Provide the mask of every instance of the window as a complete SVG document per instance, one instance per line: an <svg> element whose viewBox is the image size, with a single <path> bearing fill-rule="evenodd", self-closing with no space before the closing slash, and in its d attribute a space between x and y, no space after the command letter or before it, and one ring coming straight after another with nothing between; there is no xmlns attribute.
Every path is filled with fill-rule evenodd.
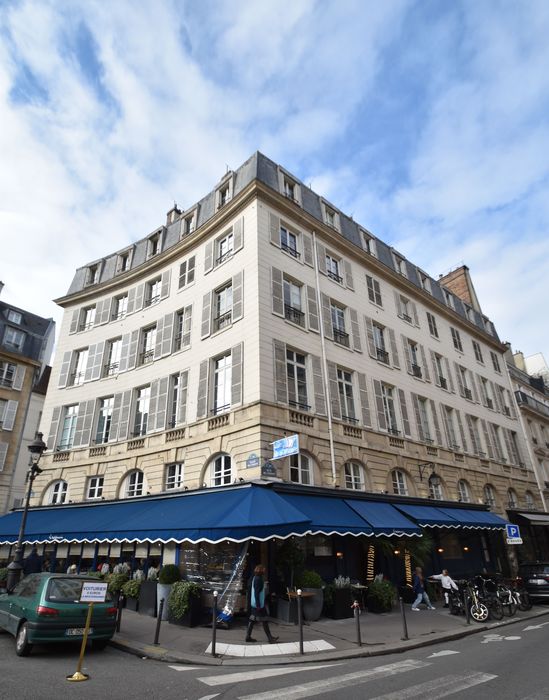
<svg viewBox="0 0 549 700"><path fill-rule="evenodd" d="M115 296L114 305L113 320L117 320L121 319L125 317L127 313L128 301L128 295L127 294L116 297Z"/></svg>
<svg viewBox="0 0 549 700"><path fill-rule="evenodd" d="M511 452L510 456L510 460L515 464L519 466L523 466L525 465L521 462L518 441L518 437L516 432L510 430L508 431L509 439L509 447Z"/></svg>
<svg viewBox="0 0 549 700"><path fill-rule="evenodd" d="M479 383L484 405L490 409L494 409L494 402L490 392L489 383L487 379L481 376L477 375L480 381Z"/></svg>
<svg viewBox="0 0 549 700"><path fill-rule="evenodd" d="M525 506L526 508L531 510L535 508L535 503L533 495L530 491L526 491L525 494Z"/></svg>
<svg viewBox="0 0 549 700"><path fill-rule="evenodd" d="M379 306L382 306L382 300L379 281L375 279L370 276L366 275L367 286L368 292L368 297L371 302Z"/></svg>
<svg viewBox="0 0 549 700"><path fill-rule="evenodd" d="M98 499L102 498L103 493L104 481L104 476L95 476L89 478L88 482L87 499L90 500Z"/></svg>
<svg viewBox="0 0 549 700"><path fill-rule="evenodd" d="M484 317L483 318L483 322L485 330L488 334L493 335L494 335L494 328L492 323L488 318Z"/></svg>
<svg viewBox="0 0 549 700"><path fill-rule="evenodd" d="M418 402L417 400L419 422L420 432L422 433L424 442L433 443L431 436L428 407L428 402L426 398L422 397L418 397Z"/></svg>
<svg viewBox="0 0 549 700"><path fill-rule="evenodd" d="M151 281L147 285L146 290L146 295L144 303L145 307L150 306L157 304L161 298L161 277Z"/></svg>
<svg viewBox="0 0 549 700"><path fill-rule="evenodd" d="M407 298L403 296L399 296L400 306L400 315L402 319L411 324L413 321L412 315L414 311L413 305L411 301Z"/></svg>
<svg viewBox="0 0 549 700"><path fill-rule="evenodd" d="M182 422L181 405L182 392L184 388L181 374L178 373L171 376L170 381L168 401L168 426L172 428Z"/></svg>
<svg viewBox="0 0 549 700"><path fill-rule="evenodd" d="M66 481L62 480L59 480L53 483L52 483L48 490L48 495L47 502L52 505L57 504L62 504L66 502L68 491L68 485Z"/></svg>
<svg viewBox="0 0 549 700"><path fill-rule="evenodd" d="M17 366L14 364L8 362L0 361L0 386L11 388L13 385L14 380Z"/></svg>
<svg viewBox="0 0 549 700"><path fill-rule="evenodd" d="M337 375L339 396L341 408L342 418L345 421L353 423L357 423L353 397L352 373L349 371L341 368L337 368Z"/></svg>
<svg viewBox="0 0 549 700"><path fill-rule="evenodd" d="M335 342L346 347L349 347L349 335L345 330L345 310L341 307L333 302L330 302L330 308L333 337Z"/></svg>
<svg viewBox="0 0 549 700"><path fill-rule="evenodd" d="M467 481L461 478L458 482L458 499L460 502L467 503L471 502L471 497L470 488Z"/></svg>
<svg viewBox="0 0 549 700"><path fill-rule="evenodd" d="M393 491L394 494L406 496L408 495L408 490L406 477L405 473L400 470L393 470L391 474Z"/></svg>
<svg viewBox="0 0 549 700"><path fill-rule="evenodd" d="M344 466L345 488L355 490L364 490L365 486L364 473L361 465L351 462L347 462Z"/></svg>
<svg viewBox="0 0 549 700"><path fill-rule="evenodd" d="M195 276L195 256L191 256L191 257L184 261L180 264L179 277L178 288L180 289L194 282Z"/></svg>
<svg viewBox="0 0 549 700"><path fill-rule="evenodd" d="M142 365L147 364L153 361L156 342L157 329L155 325L142 330L141 347L141 351L139 357L139 364Z"/></svg>
<svg viewBox="0 0 549 700"><path fill-rule="evenodd" d="M458 352L463 352L463 349L460 335L459 331L452 327L451 328L450 327L453 344L456 350L460 351Z"/></svg>
<svg viewBox="0 0 549 700"><path fill-rule="evenodd" d="M419 349L418 344L414 341L407 339L407 347L409 359L410 360L411 372L414 377L421 378L422 376L422 370L420 365L419 354Z"/></svg>
<svg viewBox="0 0 549 700"><path fill-rule="evenodd" d="M491 358L494 370L499 373L501 373L499 359L496 353L492 351L490 351Z"/></svg>
<svg viewBox="0 0 549 700"><path fill-rule="evenodd" d="M22 321L22 314L12 309L8 309L7 318L9 322L12 322L20 325Z"/></svg>
<svg viewBox="0 0 549 700"><path fill-rule="evenodd" d="M496 498L494 488L490 484L486 484L483 489L484 503L493 508L496 504Z"/></svg>
<svg viewBox="0 0 549 700"><path fill-rule="evenodd" d="M417 270L418 274L419 282L422 289L428 293L431 293L430 279L429 278L425 273L420 270Z"/></svg>
<svg viewBox="0 0 549 700"><path fill-rule="evenodd" d="M23 331L6 326L5 328L3 344L9 349L20 351L23 347L26 335Z"/></svg>
<svg viewBox="0 0 549 700"><path fill-rule="evenodd" d="M96 444L102 444L108 442L110 435L113 409L114 405L114 397L113 396L101 399L100 399L99 403L98 420L95 441Z"/></svg>
<svg viewBox="0 0 549 700"><path fill-rule="evenodd" d="M305 485L312 485L313 481L312 468L310 459L306 455L300 454L290 455L290 466L289 471L290 481L294 483L299 483Z"/></svg>
<svg viewBox="0 0 549 700"><path fill-rule="evenodd" d="M133 436L136 437L142 436L146 434L147 430L149 414L150 396L150 386L146 386L138 389L137 388L136 395L135 414L134 419Z"/></svg>
<svg viewBox="0 0 549 700"><path fill-rule="evenodd" d="M131 257L129 251L118 254L117 267L117 272L122 273L129 270Z"/></svg>
<svg viewBox="0 0 549 700"><path fill-rule="evenodd" d="M229 283L214 291L214 314L213 324L214 332L218 331L231 325L232 317L233 291L232 282Z"/></svg>
<svg viewBox="0 0 549 700"><path fill-rule="evenodd" d="M175 352L190 345L191 326L192 310L192 306L188 306L176 312L175 319L175 325L174 346L173 351Z"/></svg>
<svg viewBox="0 0 549 700"><path fill-rule="evenodd" d="M82 331L87 330L93 327L95 319L96 313L96 305L83 309L82 317L82 321L78 330Z"/></svg>
<svg viewBox="0 0 549 700"><path fill-rule="evenodd" d="M232 357L230 352L214 360L214 374L213 397L213 407L212 411L214 415L229 410L231 405L232 362Z"/></svg>
<svg viewBox="0 0 549 700"><path fill-rule="evenodd" d="M84 382L89 350L88 347L75 352L73 362L73 372L71 376L71 385L76 386L80 385Z"/></svg>
<svg viewBox="0 0 549 700"><path fill-rule="evenodd" d="M234 248L234 238L232 230L231 232L225 235L221 238L216 241L216 265L220 264L232 256Z"/></svg>
<svg viewBox="0 0 549 700"><path fill-rule="evenodd" d="M298 251L298 236L283 226L280 226L280 246L282 250L288 253L292 256L296 258L300 258L300 254Z"/></svg>
<svg viewBox="0 0 549 700"><path fill-rule="evenodd" d="M112 376L118 374L121 354L122 340L120 337L112 340L108 341L107 350L107 362L104 367L104 376Z"/></svg>
<svg viewBox="0 0 549 700"><path fill-rule="evenodd" d="M472 339L472 344L474 352L475 357L477 361L483 364L484 362L481 348L480 344L476 341Z"/></svg>
<svg viewBox="0 0 549 700"><path fill-rule="evenodd" d="M381 384L383 408L388 432L394 435L398 435L399 433L395 409L394 402L394 387L385 384Z"/></svg>
<svg viewBox="0 0 549 700"><path fill-rule="evenodd" d="M403 275L401 276L407 277L406 263L405 263L404 259L397 255L398 254L393 253L393 258L395 269L397 273Z"/></svg>
<svg viewBox="0 0 549 700"><path fill-rule="evenodd" d="M438 380L441 388L448 390L448 382L446 376L445 378L445 373L443 365L443 357L440 355L435 353L433 356L436 372L438 376Z"/></svg>
<svg viewBox="0 0 549 700"><path fill-rule="evenodd" d="M284 177L283 190L284 196L292 200L293 201L297 201L296 194L296 184L292 181L286 177Z"/></svg>
<svg viewBox="0 0 549 700"><path fill-rule="evenodd" d="M221 187L218 191L218 208L220 208L226 204L227 204L230 199L230 187L229 182Z"/></svg>
<svg viewBox="0 0 549 700"><path fill-rule="evenodd" d="M148 242L147 254L147 258L153 257L160 253L161 245L161 233L159 232L149 237Z"/></svg>
<svg viewBox="0 0 549 700"><path fill-rule="evenodd" d="M496 458L500 461L504 463L507 461L505 455L502 445L501 434L500 427L493 424L489 424L492 432L494 443L494 449L496 454Z"/></svg>
<svg viewBox="0 0 549 700"><path fill-rule="evenodd" d="M287 348L286 351L286 364L289 404L304 410L311 409L307 402L306 367L305 355Z"/></svg>
<svg viewBox="0 0 549 700"><path fill-rule="evenodd" d="M376 250L375 239L370 234L365 231L361 231L362 237L362 242L364 250L369 254L375 257L376 255Z"/></svg>
<svg viewBox="0 0 549 700"><path fill-rule="evenodd" d="M128 498L142 496L144 492L144 475L142 471L134 470L126 477L123 492L123 497Z"/></svg>
<svg viewBox="0 0 549 700"><path fill-rule="evenodd" d="M427 316L429 331L432 336L436 338L439 338L438 330L435 316L433 315L429 312L426 313Z"/></svg>
<svg viewBox="0 0 549 700"><path fill-rule="evenodd" d="M182 232L184 236L190 235L194 231L196 227L195 222L195 211L193 213L185 217L184 216L182 227Z"/></svg>
<svg viewBox="0 0 549 700"><path fill-rule="evenodd" d="M178 489L183 486L184 476L184 465L182 461L166 465L166 474L165 489L168 490Z"/></svg>
<svg viewBox="0 0 549 700"><path fill-rule="evenodd" d="M60 450L67 450L72 448L74 440L74 437L78 415L78 404L76 404L65 407L60 439L57 449Z"/></svg>
<svg viewBox="0 0 549 700"><path fill-rule="evenodd" d="M97 264L88 267L86 284L91 285L95 284L99 282L99 265Z"/></svg>
<svg viewBox="0 0 549 700"><path fill-rule="evenodd" d="M232 461L230 456L226 454L222 454L215 458L210 468L210 484L212 487L216 487L232 484Z"/></svg>
<svg viewBox="0 0 549 700"><path fill-rule="evenodd" d="M326 272L328 277L341 284L343 281L342 275L341 277L340 272L341 261L326 253Z"/></svg>
<svg viewBox="0 0 549 700"><path fill-rule="evenodd" d="M385 328L377 323L373 323L372 325L374 340L374 344L377 357L378 360L386 364L389 364L389 355L386 350L385 339Z"/></svg>
<svg viewBox="0 0 549 700"><path fill-rule="evenodd" d="M479 427L479 419L473 416L466 415L466 417L469 428L469 431L474 452L481 457L486 457L485 452L482 451L482 443L480 438Z"/></svg>
<svg viewBox="0 0 549 700"><path fill-rule="evenodd" d="M458 372L458 382L460 385L463 392L462 396L463 395L466 399L471 400L473 399L472 392L468 385L468 371L463 367L459 365L456 365Z"/></svg>
<svg viewBox="0 0 549 700"><path fill-rule="evenodd" d="M455 424L454 411L451 407L445 406L443 408L443 415L447 432L448 445L451 449L456 451L461 449L457 439L456 435Z"/></svg>
<svg viewBox="0 0 549 700"><path fill-rule="evenodd" d="M305 323L305 316L302 310L302 304L301 297L302 287L295 281L285 276L283 280L284 308L285 318L290 321L304 327Z"/></svg>
<svg viewBox="0 0 549 700"><path fill-rule="evenodd" d="M507 500L508 508L513 509L517 508L518 506L518 500L516 492L512 489L509 489L507 493Z"/></svg>
<svg viewBox="0 0 549 700"><path fill-rule="evenodd" d="M326 206L324 207L325 211L325 221L327 225L333 228L337 228L336 223L336 216L335 211Z"/></svg>
<svg viewBox="0 0 549 700"><path fill-rule="evenodd" d="M453 295L447 289L443 289L443 292L446 304L448 307L454 309L454 302Z"/></svg>

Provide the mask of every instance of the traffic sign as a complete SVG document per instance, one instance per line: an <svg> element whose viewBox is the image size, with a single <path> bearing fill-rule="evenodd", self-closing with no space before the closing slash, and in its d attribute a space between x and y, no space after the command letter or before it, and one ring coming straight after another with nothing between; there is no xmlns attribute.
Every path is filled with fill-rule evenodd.
<svg viewBox="0 0 549 700"><path fill-rule="evenodd" d="M506 540L507 544L522 544L523 541L520 535L520 529L518 525L508 523L506 526Z"/></svg>

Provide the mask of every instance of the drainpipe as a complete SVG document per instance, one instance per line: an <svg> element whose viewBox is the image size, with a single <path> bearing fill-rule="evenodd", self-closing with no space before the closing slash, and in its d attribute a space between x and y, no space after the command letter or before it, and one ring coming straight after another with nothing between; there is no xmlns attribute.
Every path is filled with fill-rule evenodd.
<svg viewBox="0 0 549 700"><path fill-rule="evenodd" d="M328 372L324 331L324 326L320 290L320 281L317 260L316 231L312 231L313 241L313 262L315 274L316 288L316 297L319 314L319 322L321 346L321 353L323 382L326 399L328 427L328 433L330 452L332 476L332 486L336 487L337 481L337 476L335 458L335 454L331 408L328 377Z"/></svg>

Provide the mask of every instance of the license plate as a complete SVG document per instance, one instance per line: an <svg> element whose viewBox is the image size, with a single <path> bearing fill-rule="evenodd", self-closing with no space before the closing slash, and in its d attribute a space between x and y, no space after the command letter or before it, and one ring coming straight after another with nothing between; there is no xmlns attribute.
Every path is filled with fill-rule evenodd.
<svg viewBox="0 0 549 700"><path fill-rule="evenodd" d="M68 636L83 636L85 631L85 628L70 628L65 631L65 635ZM93 628L89 628L89 634L93 634Z"/></svg>

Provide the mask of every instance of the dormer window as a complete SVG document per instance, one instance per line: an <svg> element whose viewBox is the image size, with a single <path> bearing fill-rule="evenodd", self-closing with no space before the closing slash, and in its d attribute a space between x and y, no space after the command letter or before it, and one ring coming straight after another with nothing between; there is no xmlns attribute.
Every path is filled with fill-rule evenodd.
<svg viewBox="0 0 549 700"><path fill-rule="evenodd" d="M365 231L361 231L362 243L364 250L369 254L375 257L376 256L376 252L375 239L370 234Z"/></svg>
<svg viewBox="0 0 549 700"><path fill-rule="evenodd" d="M284 180L284 195L288 198L292 200L295 200L295 183L294 183L290 180L286 178Z"/></svg>
<svg viewBox="0 0 549 700"><path fill-rule="evenodd" d="M87 280L86 284L89 285L97 284L99 280L99 266L98 264L92 265L88 267L87 276Z"/></svg>
<svg viewBox="0 0 549 700"><path fill-rule="evenodd" d="M160 253L161 245L161 236L160 231L152 236L148 240L148 246L147 257L150 258Z"/></svg>
<svg viewBox="0 0 549 700"><path fill-rule="evenodd" d="M443 291L446 304L448 307L454 309L454 302L453 295L448 290L444 289Z"/></svg>
<svg viewBox="0 0 549 700"><path fill-rule="evenodd" d="M418 276L421 288L425 291L430 294L431 292L430 280L428 276L423 272L420 270L418 270Z"/></svg>
<svg viewBox="0 0 549 700"><path fill-rule="evenodd" d="M9 309L7 315L8 321L19 325L22 321L22 314L11 309Z"/></svg>
<svg viewBox="0 0 549 700"><path fill-rule="evenodd" d="M195 215L193 211L193 214L186 216L183 220L183 236L190 235L195 229Z"/></svg>
<svg viewBox="0 0 549 700"><path fill-rule="evenodd" d="M124 252L119 254L117 264L117 272L122 273L130 269L131 256L129 251Z"/></svg>
<svg viewBox="0 0 549 700"><path fill-rule="evenodd" d="M335 213L334 211L327 208L326 211L326 223L330 226L335 228Z"/></svg>
<svg viewBox="0 0 549 700"><path fill-rule="evenodd" d="M405 260L401 257L394 253L393 254L393 259L395 267L396 272L407 278L407 273Z"/></svg>

